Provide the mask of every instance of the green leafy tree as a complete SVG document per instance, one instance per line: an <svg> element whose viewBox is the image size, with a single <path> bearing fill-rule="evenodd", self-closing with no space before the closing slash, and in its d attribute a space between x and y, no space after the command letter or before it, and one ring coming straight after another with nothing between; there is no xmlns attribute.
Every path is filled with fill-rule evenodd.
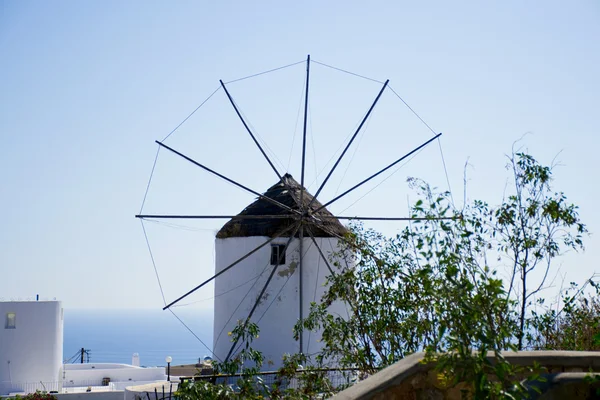
<svg viewBox="0 0 600 400"><path fill-rule="evenodd" d="M509 157L508 168L513 174L514 190L495 211L495 231L500 253L510 261L512 270L510 274L508 294L514 294L518 302L518 315L519 331L517 347L522 350L524 342L526 322L532 303L532 299L544 289L551 271L552 261L566 251L583 249L583 236L587 231L585 225L580 221L577 207L568 202L564 193L554 191L551 185L553 167L540 165L531 155L514 151ZM531 277L536 270L541 270L542 278L536 281Z"/></svg>
<svg viewBox="0 0 600 400"><path fill-rule="evenodd" d="M412 179L408 182L417 192L418 199L411 208L412 216L417 220L395 237L389 238L359 225L354 226L342 249L335 257L337 270L329 279L329 287L320 304L313 304L309 316L296 327L321 331L325 345L320 358L337 360L342 366L355 366L368 373L391 364L414 352L425 350L450 382L469 382L469 391L477 398L497 398L525 396L525 387L515 381L518 371L503 359L501 350L522 349L527 319L531 314L532 298L543 290L554 259L570 249L582 249L586 228L579 219L576 206L568 203L564 193L552 191L551 182L552 168L540 165L531 155L514 152L508 159L516 190L495 208L482 201L471 201L459 213L453 210L448 193L437 193L422 181ZM349 318L331 315L326 310L333 301L347 301L351 311ZM508 259L512 263L507 290L497 272ZM532 271L542 269L542 279L532 286ZM353 258L351 263L344 262L349 253ZM491 361L488 356L489 352L495 355Z"/></svg>
<svg viewBox="0 0 600 400"><path fill-rule="evenodd" d="M500 357L500 351L508 347L516 332L513 320L505 313L511 302L506 294L502 282L489 267L485 253L491 248L487 240L492 230L486 222L492 214L485 203L477 202L464 210L461 217L453 213L448 193L436 193L422 181L412 179L410 183L417 191L419 199L412 208L412 216L418 220L393 238L387 238L376 232L355 224L345 246L334 260L346 254L353 254L353 263L337 262L337 273L329 278L330 285L320 304L313 304L310 314L296 329L322 330L322 339L325 345L320 357L324 359L335 359L343 366L356 366L364 372L371 373L417 351L427 351L429 360L435 360L444 370L449 380L456 383L464 378L480 383L477 393L515 390L506 366ZM342 300L347 301L352 311L348 319L327 313L328 304ZM507 379L492 382L486 378L493 371L502 372ZM494 367L487 360L488 350L499 355Z"/></svg>
<svg viewBox="0 0 600 400"><path fill-rule="evenodd" d="M527 342L529 347L538 350L561 350L594 351L600 350L600 287L591 279L587 281L592 289L591 294L584 291L586 284L580 288L573 281L570 287L562 294L560 302L553 303L546 308L544 299L539 299L538 304L543 311L539 312L534 310L528 321L528 331L526 335ZM560 303L563 308L556 308Z"/></svg>

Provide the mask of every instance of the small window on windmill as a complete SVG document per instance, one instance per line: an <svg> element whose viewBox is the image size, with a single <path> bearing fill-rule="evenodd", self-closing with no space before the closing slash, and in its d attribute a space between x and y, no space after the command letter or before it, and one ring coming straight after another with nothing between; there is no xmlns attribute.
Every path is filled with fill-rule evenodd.
<svg viewBox="0 0 600 400"><path fill-rule="evenodd" d="M6 318L5 329L15 329L16 327L16 313L12 312L10 312L6 314Z"/></svg>
<svg viewBox="0 0 600 400"><path fill-rule="evenodd" d="M285 245L283 244L275 244L271 245L271 257L270 264L273 265L281 265L286 263L285 254Z"/></svg>

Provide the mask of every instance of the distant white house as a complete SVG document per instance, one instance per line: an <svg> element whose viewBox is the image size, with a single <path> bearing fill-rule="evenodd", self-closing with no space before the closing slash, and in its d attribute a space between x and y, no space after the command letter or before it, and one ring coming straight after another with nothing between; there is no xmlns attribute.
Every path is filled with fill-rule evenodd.
<svg viewBox="0 0 600 400"><path fill-rule="evenodd" d="M0 396L31 393L37 390L59 393L114 392L110 399L122 399L126 397L124 391L127 387L150 384L163 383L168 379L164 367L143 368L135 365L105 363L63 364L63 309L60 301L16 301L4 302L0 301L0 315L2 319L0 327Z"/></svg>

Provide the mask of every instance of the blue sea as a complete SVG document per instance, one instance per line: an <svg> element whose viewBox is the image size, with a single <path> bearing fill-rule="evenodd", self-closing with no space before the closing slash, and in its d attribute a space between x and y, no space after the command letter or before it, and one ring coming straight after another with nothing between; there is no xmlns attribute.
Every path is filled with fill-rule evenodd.
<svg viewBox="0 0 600 400"><path fill-rule="evenodd" d="M169 311L155 310L86 310L64 309L64 342L63 359L67 360L79 352L82 347L90 350L90 362L131 363L133 353L139 353L141 366L165 366L165 356L172 356L172 365L196 363L198 359L211 355L210 350L205 346L179 321ZM200 309L187 309L181 310L174 309L177 315L207 346L212 347L213 315L212 310Z"/></svg>

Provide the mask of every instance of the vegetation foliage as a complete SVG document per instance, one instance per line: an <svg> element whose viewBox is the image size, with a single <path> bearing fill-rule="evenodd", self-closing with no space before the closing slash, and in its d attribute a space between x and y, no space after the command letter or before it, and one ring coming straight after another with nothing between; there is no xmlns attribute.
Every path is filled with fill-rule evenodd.
<svg viewBox="0 0 600 400"><path fill-rule="evenodd" d="M255 377L262 364L262 356L251 348L251 341L259 335L256 325L240 325L233 335L247 344L230 363L216 366L219 372L241 374L237 382L214 385L204 382L180 388L181 397L200 398L195 393L212 393L210 398L311 398L336 390L318 368L332 361L341 367L355 367L367 376L415 352L425 351L427 361L434 361L440 375L450 386L467 383L467 393L474 398L526 398L527 383L516 378L528 372L531 379L543 379L534 371L523 371L509 364L502 356L502 351L524 349L596 350L600 348L600 303L597 291L589 295L575 286L564 292L560 300L547 306L541 295L555 273L553 261L567 251L582 249L587 227L580 221L577 207L569 202L563 193L554 191L552 184L553 166L543 166L529 154L514 152L508 158L507 168L511 175L512 187L499 205L493 206L478 200L467 202L460 211L455 208L449 193L437 191L421 180L411 178L408 183L415 191L417 199L411 208L411 216L416 219L395 237L388 237L355 223L338 253L331 258L335 273L328 277L328 289L319 303L313 304L308 316L296 325L295 336L302 330L321 331L324 348L312 361L303 355L287 356L275 384L268 386ZM338 300L348 303L348 316L331 315L327 307ZM298 390L283 389L289 380L301 376ZM297 370L302 366L313 369L313 373L297 375ZM594 282L590 281L592 288L598 289Z"/></svg>
<svg viewBox="0 0 600 400"><path fill-rule="evenodd" d="M55 396L45 391L40 391L38 390L34 393L30 393L26 395L16 395L14 398L18 400L55 400L58 398Z"/></svg>

